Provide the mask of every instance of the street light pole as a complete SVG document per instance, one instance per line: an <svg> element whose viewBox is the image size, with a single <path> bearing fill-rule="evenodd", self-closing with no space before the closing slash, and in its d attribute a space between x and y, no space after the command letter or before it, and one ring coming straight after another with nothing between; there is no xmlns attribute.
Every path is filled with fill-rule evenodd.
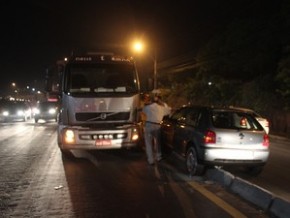
<svg viewBox="0 0 290 218"><path fill-rule="evenodd" d="M156 51L154 53L154 61L153 59L154 63L154 90L157 89L157 64Z"/></svg>

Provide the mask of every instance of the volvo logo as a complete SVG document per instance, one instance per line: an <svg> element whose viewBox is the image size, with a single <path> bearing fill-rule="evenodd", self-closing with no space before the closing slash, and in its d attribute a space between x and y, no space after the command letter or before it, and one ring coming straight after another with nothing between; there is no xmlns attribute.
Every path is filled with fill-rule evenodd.
<svg viewBox="0 0 290 218"><path fill-rule="evenodd" d="M107 115L106 113L102 113L100 116L101 119L104 120L106 119Z"/></svg>

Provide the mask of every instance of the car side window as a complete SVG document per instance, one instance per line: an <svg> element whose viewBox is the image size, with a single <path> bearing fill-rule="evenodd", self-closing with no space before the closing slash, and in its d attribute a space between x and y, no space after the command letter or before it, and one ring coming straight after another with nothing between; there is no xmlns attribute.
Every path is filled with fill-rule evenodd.
<svg viewBox="0 0 290 218"><path fill-rule="evenodd" d="M185 119L185 115L184 111L185 113L185 108L183 108L179 110L172 114L171 119L175 121L183 122Z"/></svg>
<svg viewBox="0 0 290 218"><path fill-rule="evenodd" d="M213 123L215 127L220 128L231 128L232 126L232 120L230 114L231 113L225 112L215 112L213 115Z"/></svg>
<svg viewBox="0 0 290 218"><path fill-rule="evenodd" d="M191 125L189 126L194 126L194 127L198 126L199 121L200 117L200 111L196 109L192 109L188 111L187 110L186 119L186 124Z"/></svg>

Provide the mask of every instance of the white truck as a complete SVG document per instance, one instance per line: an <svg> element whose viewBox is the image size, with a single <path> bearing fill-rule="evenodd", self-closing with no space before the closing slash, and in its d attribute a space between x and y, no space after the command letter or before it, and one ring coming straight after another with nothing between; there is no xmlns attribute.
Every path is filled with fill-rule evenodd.
<svg viewBox="0 0 290 218"><path fill-rule="evenodd" d="M60 99L60 109L58 121L58 145L62 152L66 153L71 149L117 149L135 147L137 146L140 138L140 123L139 118L140 106L140 85L135 63L131 58L122 57L109 54L93 54L87 55L73 56L65 62L64 69L61 75L61 82L59 95Z"/></svg>

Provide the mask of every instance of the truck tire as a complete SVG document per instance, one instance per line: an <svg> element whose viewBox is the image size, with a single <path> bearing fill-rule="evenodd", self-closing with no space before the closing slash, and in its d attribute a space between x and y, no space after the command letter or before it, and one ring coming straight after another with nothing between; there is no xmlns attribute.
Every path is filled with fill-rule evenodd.
<svg viewBox="0 0 290 218"><path fill-rule="evenodd" d="M60 147L60 149L62 156L63 159L73 159L74 157L74 155L70 152L72 151L65 149L61 149Z"/></svg>

